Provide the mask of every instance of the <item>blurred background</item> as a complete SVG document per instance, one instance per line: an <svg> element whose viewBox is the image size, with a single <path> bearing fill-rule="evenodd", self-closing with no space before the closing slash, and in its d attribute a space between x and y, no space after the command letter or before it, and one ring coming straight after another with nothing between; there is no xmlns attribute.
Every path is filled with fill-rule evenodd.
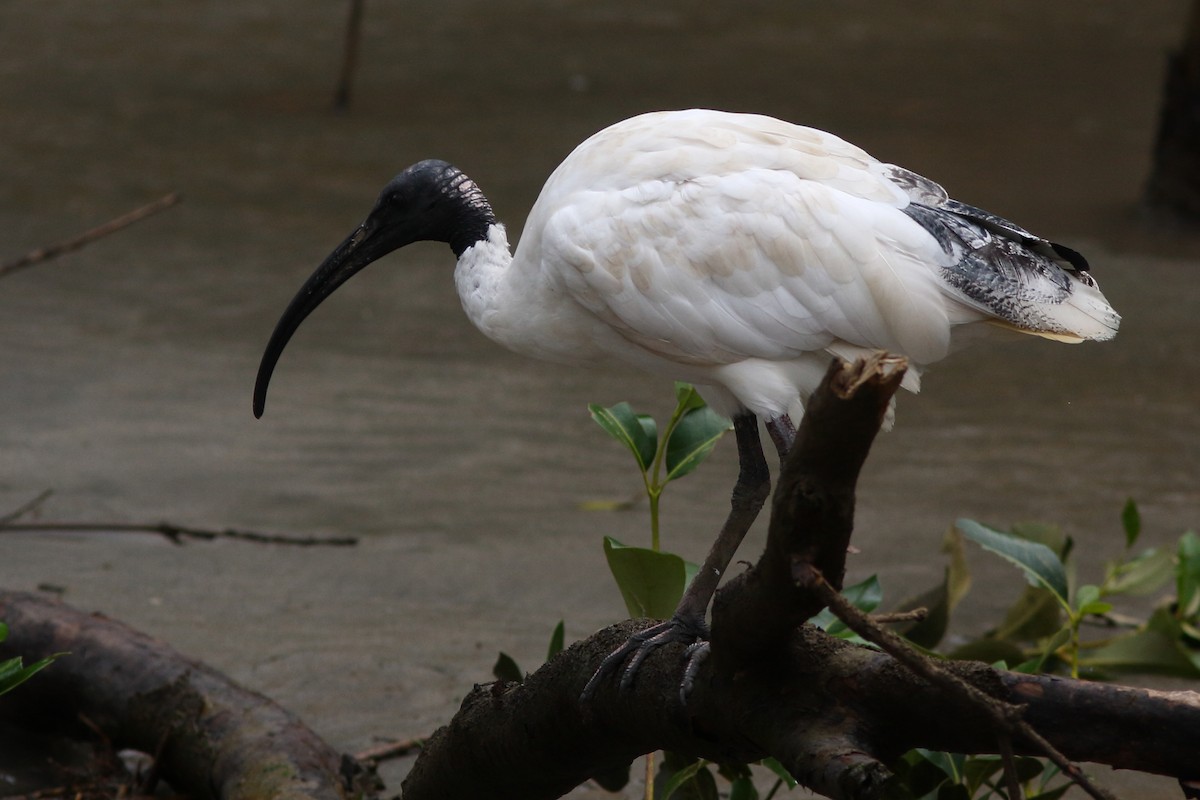
<svg viewBox="0 0 1200 800"><path fill-rule="evenodd" d="M1200 429L1197 414L1197 238L1141 211L1167 55L1184 37L1184 0L1016 2L616 2L444 0L438 3L367 2L353 96L347 112L331 110L346 26L346 2L16 3L0 5L0 261L65 238L175 190L182 204L82 250L0 278L0 516L51 488L37 515L46 520L148 522L361 538L355 549L308 549L221 541L177 546L151 534L0 533L0 585L13 589L56 588L67 602L126 620L284 703L341 750L358 751L381 737L423 736L448 719L471 684L487 680L498 649L532 669L560 618L571 641L625 615L601 554L601 536L646 544L646 511L586 512L581 503L632 497L640 486L631 459L588 419L586 403L628 401L661 417L674 405L670 386L636 374L580 372L527 361L497 348L469 326L453 293L451 252L442 245L416 245L357 276L304 325L277 367L265 418L253 419L249 399L257 362L275 321L304 278L365 215L386 179L421 157L447 158L479 182L515 239L545 177L582 138L640 111L698 106L758 112L833 131L874 154L942 182L953 195L1083 251L1124 322L1114 343L1068 347L1037 340L965 350L927 372L922 395L900 397L896 431L878 439L861 484L851 581L877 573L894 601L941 580L940 539L955 519L1056 521L1078 542L1079 571L1096 570L1123 547L1119 515L1127 496L1141 504L1147 544L1170 544L1197 520ZM723 518L736 462L731 439L696 473L666 491L663 545L699 562ZM954 623L956 635L980 632L1021 590L1012 568L972 552L976 584ZM1167 781L1106 775L1128 797L1159 797ZM408 762L395 762L383 774L395 792ZM761 524L739 555L753 560L762 544Z"/></svg>

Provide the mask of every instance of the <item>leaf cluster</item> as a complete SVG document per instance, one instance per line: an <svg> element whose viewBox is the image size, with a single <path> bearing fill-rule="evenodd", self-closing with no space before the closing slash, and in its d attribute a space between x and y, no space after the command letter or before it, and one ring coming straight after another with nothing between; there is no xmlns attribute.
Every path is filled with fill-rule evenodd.
<svg viewBox="0 0 1200 800"><path fill-rule="evenodd" d="M23 666L23 659L18 656L0 662L0 696L14 689L66 653L57 653L37 661L27 666ZM7 639L9 628L4 622L0 622L0 643Z"/></svg>

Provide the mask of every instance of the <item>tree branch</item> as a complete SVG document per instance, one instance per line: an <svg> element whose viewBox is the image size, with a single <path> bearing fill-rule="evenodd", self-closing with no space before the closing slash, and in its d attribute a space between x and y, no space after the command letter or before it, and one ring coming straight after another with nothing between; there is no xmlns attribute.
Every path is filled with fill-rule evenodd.
<svg viewBox="0 0 1200 800"><path fill-rule="evenodd" d="M128 747L161 755L156 763L175 790L196 798L320 800L337 800L356 795L362 776L292 714L261 695L242 688L212 668L181 655L159 641L99 615L90 615L28 593L0 591L0 616L10 627L9 639L0 644L0 660L18 655L33 660L58 652L69 652L5 699L5 719L69 730L81 714L93 721L118 748Z"/></svg>
<svg viewBox="0 0 1200 800"><path fill-rule="evenodd" d="M145 218L177 204L181 198L178 193L173 192L153 202L138 208L70 239L33 250L20 257L0 264L0 278L16 271L62 255L80 248Z"/></svg>
<svg viewBox="0 0 1200 800"><path fill-rule="evenodd" d="M182 526L167 522L153 523L48 522L6 522L0 519L0 533L11 532L61 532L148 533L161 535L177 545L182 544L185 539L195 539L207 541L224 538L263 544L280 544L306 547L315 546L356 546L358 541L355 537L332 537L294 536L228 528L213 530Z"/></svg>
<svg viewBox="0 0 1200 800"><path fill-rule="evenodd" d="M1013 752L1042 755L1049 746L1077 759L1191 779L1198 778L1193 743L1200 739L1200 694L1164 693L996 671L978 663L947 662L941 667L963 691L946 691L944 677L916 673L887 653L852 645L803 623L827 603L811 576L829 575L828 587L840 587L852 527L856 478L905 367L903 360L881 355L854 364L835 364L811 400L776 491L767 545L758 563L723 587L713 605L711 657L700 666L685 708L677 693L683 647L666 646L651 653L629 692L604 683L586 705L578 702L579 693L605 656L647 621L621 623L578 643L520 683L499 683L475 688L451 723L431 736L404 784L404 798L556 798L589 776L623 765L643 753L666 749L717 761L752 761L773 755L807 787L834 799L861 800L879 798L890 773L885 765L914 746L966 753L994 753L1003 748L994 708L1024 707L1024 718L1038 733L1011 737Z"/></svg>

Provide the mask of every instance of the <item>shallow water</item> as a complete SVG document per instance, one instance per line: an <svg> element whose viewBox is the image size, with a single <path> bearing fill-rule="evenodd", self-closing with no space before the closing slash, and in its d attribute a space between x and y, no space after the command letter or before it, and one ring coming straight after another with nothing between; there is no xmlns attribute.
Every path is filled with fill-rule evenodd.
<svg viewBox="0 0 1200 800"><path fill-rule="evenodd" d="M1119 552L1119 509L1128 495L1140 501L1149 542L1166 543L1197 521L1200 425L1197 421L1197 241L1144 223L1135 210L1152 140L1163 55L1181 34L1186 3L923 4L722 3L603 4L458 2L370 7L353 112L328 113L344 9L313 2L171 8L19 3L5 6L0 32L0 252L8 256L66 237L169 191L183 191L183 205L77 253L0 280L1 513L52 487L43 518L148 521L364 536L358 549L314 551L227 543L173 547L151 537L6 534L0 542L0 580L7 587L64 586L67 601L129 620L281 700L342 748L363 748L375 735L421 735L449 716L463 690L486 677L499 648L532 666L558 618L578 637L623 613L601 562L600 534L644 542L645 510L605 515L578 510L583 500L628 497L637 488L626 456L587 419L585 403L627 400L661 415L669 409L670 388L635 375L564 370L503 353L468 326L452 290L450 254L442 246L416 246L355 278L304 325L278 366L265 419L252 419L249 395L259 354L279 313L311 269L360 219L389 175L422 156L449 158L479 181L515 234L544 177L576 142L609 122L648 109L697 105L759 111L833 130L873 152L942 181L957 196L1085 251L1124 323L1114 343L1068 347L1035 340L966 350L929 371L920 397L901 397L896 430L878 441L861 484L853 578L877 572L896 599L939 578L938 540L954 518L1058 520L1080 543L1081 571ZM664 505L666 546L701 559L733 479L733 443L724 441L710 464L669 490ZM976 631L1020 590L1009 569L972 553L978 580L955 631ZM761 532L741 552L756 556Z"/></svg>

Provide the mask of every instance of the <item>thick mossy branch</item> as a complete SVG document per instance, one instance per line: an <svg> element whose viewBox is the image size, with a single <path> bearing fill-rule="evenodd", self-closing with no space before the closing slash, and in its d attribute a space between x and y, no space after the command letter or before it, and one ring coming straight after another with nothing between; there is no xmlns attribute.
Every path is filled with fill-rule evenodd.
<svg viewBox="0 0 1200 800"><path fill-rule="evenodd" d="M292 714L265 697L241 687L207 665L181 655L162 642L100 615L91 615L32 594L0 591L0 617L10 626L10 636L0 647L0 660L19 655L28 661L59 652L68 653L3 700L6 720L62 730L73 725L82 714L117 746L160 754L158 769L176 790L197 798L260 800L336 800L365 794L355 783L357 771Z"/></svg>
<svg viewBox="0 0 1200 800"><path fill-rule="evenodd" d="M488 684L472 690L452 722L428 741L404 785L404 800L431 798L556 798L587 778L660 747L717 761L751 761L774 755L815 790L832 798L877 799L888 774L883 765L914 746L968 753L995 753L997 730L982 709L916 676L886 654L840 641L807 624L786 637L775 670L744 670L731 678L718 676L709 661L702 666L686 709L679 705L677 684L683 664L682 648L673 644L652 652L628 694L606 684L585 707L577 695L603 658L646 621L615 625L570 648L519 684ZM947 662L944 667L982 692L1026 707L1026 717L1044 737L1073 758L1184 778L1198 775L1193 742L1200 740L1200 694L1166 693L1050 677L999 672L973 662ZM1030 742L1014 741L1018 753L1039 754ZM1081 736L1080 719L1089 725Z"/></svg>

